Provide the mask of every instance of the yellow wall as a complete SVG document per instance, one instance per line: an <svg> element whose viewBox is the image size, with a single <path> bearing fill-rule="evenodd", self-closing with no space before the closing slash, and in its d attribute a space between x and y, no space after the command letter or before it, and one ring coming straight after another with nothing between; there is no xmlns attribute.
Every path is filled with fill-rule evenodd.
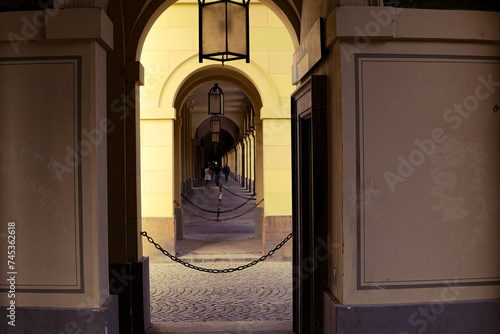
<svg viewBox="0 0 500 334"><path fill-rule="evenodd" d="M174 152L173 145L173 132L174 120L141 120L141 157L142 179L142 211L144 217L166 217L173 216L173 205L167 205L173 202L173 156Z"/></svg>
<svg viewBox="0 0 500 334"><path fill-rule="evenodd" d="M228 155L228 165L230 168L231 172L235 172L235 152L233 149Z"/></svg>
<svg viewBox="0 0 500 334"><path fill-rule="evenodd" d="M292 208L291 205L291 145L290 120L286 118L281 119L264 119L262 123L264 148L263 153L264 175L264 200L265 215L291 215Z"/></svg>

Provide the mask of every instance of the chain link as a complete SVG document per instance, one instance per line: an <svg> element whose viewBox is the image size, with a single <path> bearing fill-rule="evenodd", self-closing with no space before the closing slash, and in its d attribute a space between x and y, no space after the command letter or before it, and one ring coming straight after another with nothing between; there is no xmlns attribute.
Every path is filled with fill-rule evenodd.
<svg viewBox="0 0 500 334"><path fill-rule="evenodd" d="M234 208L228 210L220 211L209 210L201 207L197 205L188 199L186 196L182 195L181 195L183 199L198 209L205 212L212 213L226 213L234 211L242 207L246 204L253 199L248 199L240 205Z"/></svg>
<svg viewBox="0 0 500 334"><path fill-rule="evenodd" d="M246 269L266 260L266 259L274 254L278 250L284 246L288 240L292 239L292 233L288 234L274 249L269 251L266 255L264 255L258 259L241 266L232 268L222 269L209 269L193 265L173 255L156 243L152 237L148 236L147 231L142 231L141 234L143 236L160 251L166 256L170 258L173 261L181 264L188 268L196 270L203 272L212 273L231 273L236 271L240 271Z"/></svg>
<svg viewBox="0 0 500 334"><path fill-rule="evenodd" d="M240 217L248 213L253 210L265 200L263 199L257 203L248 210L242 213L232 217L222 219L216 218L215 219L211 218L204 217L195 213L184 207L175 200L173 201L176 205L194 216L202 219L205 220L217 222L226 221L232 220Z"/></svg>

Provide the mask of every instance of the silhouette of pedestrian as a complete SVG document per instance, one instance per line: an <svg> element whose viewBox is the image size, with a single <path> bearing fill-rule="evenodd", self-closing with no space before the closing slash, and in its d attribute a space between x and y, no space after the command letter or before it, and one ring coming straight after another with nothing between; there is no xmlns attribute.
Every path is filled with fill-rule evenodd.
<svg viewBox="0 0 500 334"><path fill-rule="evenodd" d="M228 180L228 177L230 173L230 167L226 164L223 169L223 172L225 176L225 181L227 184Z"/></svg>
<svg viewBox="0 0 500 334"><path fill-rule="evenodd" d="M219 186L220 174L221 170L220 167L216 161L215 163L214 172L215 178L215 182L217 186Z"/></svg>
<svg viewBox="0 0 500 334"><path fill-rule="evenodd" d="M209 188L209 184L211 180L211 172L209 167L207 166L204 171L205 177L205 188Z"/></svg>

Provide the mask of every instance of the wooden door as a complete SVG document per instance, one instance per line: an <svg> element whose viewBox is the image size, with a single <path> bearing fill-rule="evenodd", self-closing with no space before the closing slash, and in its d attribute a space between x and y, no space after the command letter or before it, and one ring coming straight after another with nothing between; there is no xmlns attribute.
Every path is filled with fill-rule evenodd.
<svg viewBox="0 0 500 334"><path fill-rule="evenodd" d="M325 250L327 232L328 194L327 190L328 178L326 92L326 76L313 76L292 94L292 185L293 207L293 269L294 291L293 299L294 307L293 328L295 333L313 334L322 333L323 314L322 305L322 295L327 283L327 262L324 258L318 259L317 254L325 255Z"/></svg>

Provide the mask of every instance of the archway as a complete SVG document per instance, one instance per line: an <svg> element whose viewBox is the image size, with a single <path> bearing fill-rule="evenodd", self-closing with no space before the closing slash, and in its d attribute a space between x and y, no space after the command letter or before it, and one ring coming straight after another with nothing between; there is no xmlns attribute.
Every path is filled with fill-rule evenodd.
<svg viewBox="0 0 500 334"><path fill-rule="evenodd" d="M278 71L270 75L268 67L254 62L247 64L234 63L229 65L199 64L197 55L191 55L181 62L175 62L167 78L160 78L161 88L159 93L155 92L157 98L141 105L141 134L141 142L152 142L152 135L162 137L165 145L147 145L141 148L141 156L163 156L164 167L159 168L149 165L147 173L141 172L142 183L154 186L156 191L142 195L142 202L146 205L154 201L165 204L156 213L155 226L164 226L173 233L158 241L168 244L168 239L174 243L181 235L180 215L174 206L173 201L180 202L184 183L189 187L187 177L193 174L188 164L181 164L181 156L190 149L188 141L192 136L179 130L193 125L186 121L185 113L189 108L189 95L197 88L208 82L218 81L231 84L244 92L249 101L255 122L252 129L249 125L241 128L250 135L239 142L240 148L234 156L241 161L248 161L254 159L259 162L254 172L249 171L245 165L240 166L245 176L240 181L248 185L247 175L258 182L254 188L258 199L265 199L267 190L270 199L260 207L261 225L265 224L264 219L270 224L280 225L283 229L287 229L287 209L292 206L287 203L290 191L288 186L280 188L280 177L291 178L290 167L282 167L290 162L289 125L289 96L294 87L289 82L289 76ZM265 247L274 246L276 239L283 240L282 230L275 230L266 235L271 236ZM265 158L271 162L267 169L267 180L275 180L265 185L263 181L266 173L264 165ZM171 192L162 193L158 189L171 183ZM153 228L147 228L155 234L160 230ZM290 86L283 90L283 82ZM268 210L268 218L264 218L264 212ZM152 208L143 208L143 214ZM279 168L269 168L273 163ZM291 42L288 55L293 47ZM275 59L267 55L266 59ZM255 152L252 159L251 151ZM146 81L148 69L146 66ZM273 62L270 66L277 66ZM266 143L268 150L264 150Z"/></svg>
<svg viewBox="0 0 500 334"><path fill-rule="evenodd" d="M144 42L151 28L161 14L179 0L152 0L142 11L135 24L127 44L126 53L126 59L130 62L140 61L141 54L143 49ZM288 1L276 0L261 0L260 2L264 4L274 12L286 27L293 42L295 48L299 46L300 26L300 16L299 11L294 4Z"/></svg>
<svg viewBox="0 0 500 334"><path fill-rule="evenodd" d="M127 65L127 76L126 81L129 82L127 89L130 96L135 97L139 95L139 86L144 83L144 69L140 62L141 55L144 47L144 43L148 34L160 15L178 1L176 0L152 0L140 10L140 15L136 18L129 35L128 39L125 44L125 61ZM298 46L300 30L300 16L299 11L294 4L287 1L273 0L262 0L261 2L273 11L286 28L288 35L292 42L294 51ZM135 248L128 251L131 253L137 253L139 258L142 256L142 239L139 226L136 231L130 230L129 240L137 239L127 247ZM137 145L125 145L127 164L137 164L139 159L139 146ZM138 219L140 216L140 210L141 196L139 187L127 187L126 192L127 201L136 199L137 205ZM140 113L139 99L132 97L132 103L126 103L129 109L128 113L134 115L137 120ZM126 126L127 133L136 133L140 131L135 122L129 122ZM140 182L140 172L138 169L135 174L130 176L130 184ZM277 108L271 108L266 109L270 114L279 115L279 118L283 117L283 112ZM175 110L164 110L165 113L170 114L175 113ZM260 113L261 109L257 107L255 109L256 114ZM280 129L271 123L271 127L278 128L277 134ZM256 141L262 141L264 138L256 138ZM256 175L257 179L264 175ZM266 90L262 93L268 93L270 90ZM262 125L258 123L257 127Z"/></svg>
<svg viewBox="0 0 500 334"><path fill-rule="evenodd" d="M161 87L157 106L152 108L143 108L142 125L144 130L150 131L154 128L162 127L164 131L173 131L173 137L165 140L164 147L171 147L167 150L164 150L165 154L169 154L173 162L171 169L157 166L149 166L148 158L143 158L143 165L152 170L171 173L173 187L170 192L165 192L167 199L172 198L172 208L164 211L163 215L157 214L157 217L173 216L166 224L176 231L162 241L171 245L170 250L175 250L175 241L182 238L182 216L180 211L173 202L181 203L182 185L189 184L189 180L192 176L192 171L187 171L181 165L182 140L186 141L193 137L194 132L190 131L186 133L176 132L181 128L193 127L189 122L189 97L195 89L209 83L217 82L226 83L237 87L248 100L250 108L254 111L255 127L253 137L248 139L247 146L254 145L254 149L257 153L255 157L255 186L256 200L261 202L264 198L265 189L263 180L264 174L263 154L264 150L264 138L260 111L281 110L278 93L274 84L261 68L255 64L236 64L226 65L222 68L217 65L199 63L196 56L192 56L177 67ZM265 203L260 205L256 216L257 228L260 232L265 207ZM266 140L274 138L274 131L281 129L271 124L268 128ZM245 124L240 118L239 131L243 133L250 130L250 124ZM143 197L143 202L146 206L145 217L147 217L147 206L148 194ZM148 182L150 177L143 172L143 181ZM149 151L149 145L145 144L142 149ZM148 224L148 229L157 230ZM158 219L154 219L154 224L159 223ZM244 137L234 138L241 141ZM165 224L168 219L162 218ZM184 165L192 165L189 161ZM145 152L144 156L151 153ZM189 178L185 173L190 173ZM253 159L249 156L249 162Z"/></svg>

